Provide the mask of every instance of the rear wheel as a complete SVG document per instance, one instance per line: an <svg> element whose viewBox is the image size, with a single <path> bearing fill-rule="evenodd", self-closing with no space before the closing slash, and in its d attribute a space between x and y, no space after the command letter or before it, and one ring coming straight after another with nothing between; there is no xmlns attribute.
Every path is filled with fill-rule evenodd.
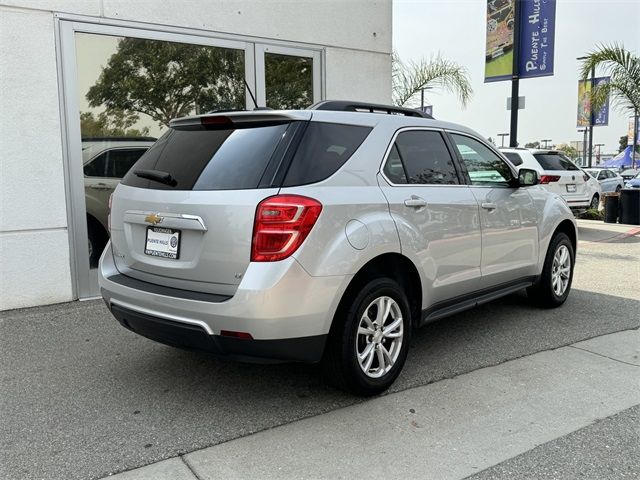
<svg viewBox="0 0 640 480"><path fill-rule="evenodd" d="M344 302L337 314L328 341L323 362L323 369L326 380L337 387L359 395L368 396L380 393L388 388L398 376L406 360L411 332L411 321L409 305L405 294L397 282L390 278L377 278L367 283Z"/></svg>
<svg viewBox="0 0 640 480"><path fill-rule="evenodd" d="M618 185L615 190L616 193L619 193L621 191L622 187L621 185Z"/></svg>
<svg viewBox="0 0 640 480"><path fill-rule="evenodd" d="M573 247L567 235L560 232L555 235L551 241L547 252L541 277L536 285L532 286L527 289L528 295L534 302L537 305L547 308L552 308L557 307L563 304L568 296L571 286L575 261Z"/></svg>
<svg viewBox="0 0 640 480"><path fill-rule="evenodd" d="M592 199L590 205L589 209L595 209L597 210L599 206L599 198L598 194L595 194Z"/></svg>

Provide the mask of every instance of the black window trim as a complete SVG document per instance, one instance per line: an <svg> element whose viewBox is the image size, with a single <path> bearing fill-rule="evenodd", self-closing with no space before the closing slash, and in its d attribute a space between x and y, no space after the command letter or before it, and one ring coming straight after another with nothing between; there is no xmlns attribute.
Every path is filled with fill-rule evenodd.
<svg viewBox="0 0 640 480"><path fill-rule="evenodd" d="M86 163L83 164L83 169L88 166L92 163L99 157L104 154L116 150L143 150L145 152L152 146L150 145L145 147L143 146L136 145L134 146L117 146L106 148L102 150L89 159ZM117 177L94 177L88 176L83 174L84 177L89 178L119 178Z"/></svg>
<svg viewBox="0 0 640 480"><path fill-rule="evenodd" d="M468 137L482 144L499 157L508 167L512 174L512 181L507 185L494 184L490 185L476 185L472 184L470 176L459 150L455 148L455 154L465 176L466 186L477 188L517 188L518 176L517 171L498 149L482 138L465 132L451 129L445 129L445 135L452 146L455 147L455 141L451 136L452 134Z"/></svg>
<svg viewBox="0 0 640 480"><path fill-rule="evenodd" d="M386 150L378 170L378 174L380 174L390 186L395 187L467 187L465 177L462 169L459 163L459 159L456 153L452 150L452 146L444 129L436 127L428 127L406 126L395 131ZM389 160L390 155L397 138L400 134L409 131L434 131L440 133L443 140L452 160L459 184L418 184L414 183L398 184L391 181L384 173L384 168ZM403 161L403 168L408 180L408 175Z"/></svg>

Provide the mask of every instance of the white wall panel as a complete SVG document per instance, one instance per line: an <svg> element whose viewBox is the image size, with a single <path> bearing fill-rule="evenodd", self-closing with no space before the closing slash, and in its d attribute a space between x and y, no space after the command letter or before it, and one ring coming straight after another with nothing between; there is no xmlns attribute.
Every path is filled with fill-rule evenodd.
<svg viewBox="0 0 640 480"><path fill-rule="evenodd" d="M53 19L52 13L0 8L0 43L2 50L0 57L0 185L0 231L67 227L57 76Z"/></svg>
<svg viewBox="0 0 640 480"><path fill-rule="evenodd" d="M69 263L68 237L66 229L11 233L0 233L0 310L71 301L72 298L71 277Z"/></svg>
<svg viewBox="0 0 640 480"><path fill-rule="evenodd" d="M0 0L0 5L14 6L14 7L64 12L97 16L101 14L101 0Z"/></svg>
<svg viewBox="0 0 640 480"><path fill-rule="evenodd" d="M182 26L222 32L271 38L384 52L391 52L391 0L208 0L165 0L161 2L154 0L104 0L104 16L126 20L141 20L175 26Z"/></svg>
<svg viewBox="0 0 640 480"><path fill-rule="evenodd" d="M342 49L328 48L326 54L326 62L327 80L326 95L327 99L349 100L356 100L387 104L391 103L391 67L390 54L365 52Z"/></svg>

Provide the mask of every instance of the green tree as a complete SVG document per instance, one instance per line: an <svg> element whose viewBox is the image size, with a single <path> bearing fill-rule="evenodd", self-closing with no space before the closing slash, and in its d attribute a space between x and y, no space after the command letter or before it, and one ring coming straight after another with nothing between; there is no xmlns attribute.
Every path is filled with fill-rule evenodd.
<svg viewBox="0 0 640 480"><path fill-rule="evenodd" d="M148 136L149 132L149 128L135 129L130 128L138 119L137 115L120 111L114 111L110 115L105 112L101 112L97 117L90 111L80 113L81 131L82 138L91 137L111 137L120 136L135 137Z"/></svg>
<svg viewBox="0 0 640 480"><path fill-rule="evenodd" d="M266 53L265 58L265 78L267 107L278 109L303 109L313 104L313 60L309 58L272 54Z"/></svg>
<svg viewBox="0 0 640 480"><path fill-rule="evenodd" d="M532 142L530 142L525 144L525 148L529 148L538 149L540 148L540 142L536 141Z"/></svg>
<svg viewBox="0 0 640 480"><path fill-rule="evenodd" d="M463 106L467 105L473 93L468 70L464 67L443 58L439 54L427 60L422 58L419 62L404 63L394 51L392 55L392 96L394 105L399 106L415 105L420 91L439 88L456 95Z"/></svg>
<svg viewBox="0 0 640 480"><path fill-rule="evenodd" d="M561 144L557 146L556 145L556 150L562 152L568 157L573 160L574 159L578 158L579 154L578 150L570 145L566 144Z"/></svg>
<svg viewBox="0 0 640 480"><path fill-rule="evenodd" d="M592 70L597 69L601 71L603 75L610 76L610 81L596 86L590 93L592 110L597 111L605 105L607 99L611 98L614 105L623 112L640 112L640 57L625 49L622 44L615 43L611 45L601 45L589 53L582 62L580 74L584 81L590 76Z"/></svg>
<svg viewBox="0 0 640 480"><path fill-rule="evenodd" d="M134 38L124 38L119 41L116 53L111 56L96 83L87 92L87 99L92 107L104 106L108 116L118 111L149 116L160 125L167 125L172 118L213 110L243 109L245 105L244 56L242 51L231 49Z"/></svg>
<svg viewBox="0 0 640 480"><path fill-rule="evenodd" d="M620 137L619 142L619 148L618 153L622 152L623 151L627 148L628 144L628 137L629 136L625 135ZM636 145L635 148L636 153L640 153L640 145Z"/></svg>

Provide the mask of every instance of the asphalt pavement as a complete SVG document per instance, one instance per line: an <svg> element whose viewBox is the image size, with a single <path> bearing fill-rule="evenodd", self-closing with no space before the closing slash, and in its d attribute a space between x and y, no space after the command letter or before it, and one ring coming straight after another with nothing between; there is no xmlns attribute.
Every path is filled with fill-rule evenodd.
<svg viewBox="0 0 640 480"><path fill-rule="evenodd" d="M52 479L98 478L185 454L282 425L363 403L359 400L323 385L315 366L295 365L250 365L222 361L208 356L180 351L141 338L120 327L100 301L88 301L0 313L0 389L0 478L21 479L41 478ZM471 372L613 332L639 328L640 324L639 308L640 246L633 235L619 238L597 236L581 243L573 290L566 304L560 310L542 310L530 305L524 295L517 294L430 325L416 332L405 369L387 397Z"/></svg>

